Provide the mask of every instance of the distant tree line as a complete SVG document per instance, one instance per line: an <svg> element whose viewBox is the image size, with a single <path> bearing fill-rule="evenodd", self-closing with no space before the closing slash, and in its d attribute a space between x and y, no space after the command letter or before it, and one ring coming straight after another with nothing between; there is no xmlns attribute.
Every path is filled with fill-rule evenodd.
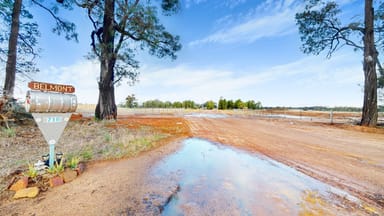
<svg viewBox="0 0 384 216"><path fill-rule="evenodd" d="M134 94L131 94L126 97L125 101L126 102L119 105L120 107L133 108L178 108L193 109L197 109L201 107L200 105L191 100L186 100L181 102L179 101L172 102L168 101L163 101L156 99L152 100L148 100L144 102L141 104L138 103L137 99Z"/></svg>
<svg viewBox="0 0 384 216"><path fill-rule="evenodd" d="M227 100L221 97L218 104L218 109L224 110L237 109L261 109L262 107L261 102L256 102L253 100L251 100L244 102L240 99L238 99L235 101L231 100Z"/></svg>
<svg viewBox="0 0 384 216"><path fill-rule="evenodd" d="M245 101L244 103L241 99L233 100L227 100L221 97L218 104L214 101L210 100L202 104L197 103L191 100L177 101L173 102L169 101L162 101L157 99L144 101L142 104L139 104L134 94L127 96L125 103L120 104L120 107L133 108L173 108L196 109L206 109L211 110L217 108L221 110L238 109L261 109L262 107L261 102L256 102L253 100Z"/></svg>
<svg viewBox="0 0 384 216"><path fill-rule="evenodd" d="M327 111L346 112L361 112L363 108L359 107L350 107L346 106L332 107L319 106L301 107L282 107L278 106L276 107L263 107L266 109L297 109L307 111ZM384 106L378 106L378 111L380 112L384 112Z"/></svg>
<svg viewBox="0 0 384 216"><path fill-rule="evenodd" d="M342 106L336 107L314 106L306 107L262 107L261 101L255 102L254 100L242 101L241 99L233 100L228 100L222 97L219 100L217 104L215 101L210 100L202 104L197 103L191 100L177 101L173 102L167 101L163 101L156 99L152 100L148 100L140 104L138 103L137 99L134 94L126 96L126 102L119 104L120 107L133 108L169 108L192 109L206 109L210 110L215 109L223 110L242 109L249 109L253 110L258 109L298 109L306 111L325 111L348 112L361 112L363 108L355 107ZM378 106L378 112L384 112L384 106Z"/></svg>
<svg viewBox="0 0 384 216"><path fill-rule="evenodd" d="M144 108L177 108L192 109L196 109L200 108L200 105L191 100L186 100L181 102L179 101L172 102L168 101L164 101L166 102L156 99L154 100L149 100L142 103L139 107Z"/></svg>

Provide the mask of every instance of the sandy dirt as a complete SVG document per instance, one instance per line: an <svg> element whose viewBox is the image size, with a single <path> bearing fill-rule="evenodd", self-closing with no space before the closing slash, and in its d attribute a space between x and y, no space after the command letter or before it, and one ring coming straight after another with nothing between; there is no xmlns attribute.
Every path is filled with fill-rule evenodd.
<svg viewBox="0 0 384 216"><path fill-rule="evenodd" d="M136 127L140 125L157 128L161 131L175 135L162 142L161 146L134 158L117 161L89 164L86 172L74 181L41 194L36 199L3 200L0 207L0 215L159 215L170 196L178 189L177 180L172 174L157 180L148 176L148 171L156 162L161 160L179 148L181 139L188 137L199 137L253 152L257 152L290 166L308 175L341 189L345 190L370 204L379 215L384 213L384 129L369 129L353 126L335 125L289 120L232 117L226 118L206 118L188 117L184 118L168 116L125 116L116 121L116 126Z"/></svg>
<svg viewBox="0 0 384 216"><path fill-rule="evenodd" d="M177 183L171 179L163 178L162 183L168 187L159 191L158 185L147 181L147 172L155 162L159 160L167 153L173 152L177 147L177 143L156 150L152 151L135 158L111 162L101 162L89 165L86 172L80 176L74 181L53 189L41 194L34 199L10 200L3 202L0 208L0 215L34 215L38 216L43 215L156 215L160 214L160 209L165 203L171 192L177 188ZM149 205L146 200L151 202Z"/></svg>

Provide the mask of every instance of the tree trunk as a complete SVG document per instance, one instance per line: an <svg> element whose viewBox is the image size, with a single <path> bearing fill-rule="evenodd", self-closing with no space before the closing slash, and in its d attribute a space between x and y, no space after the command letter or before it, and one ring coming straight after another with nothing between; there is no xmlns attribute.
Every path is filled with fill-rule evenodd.
<svg viewBox="0 0 384 216"><path fill-rule="evenodd" d="M103 23L103 31L101 48L100 71L99 92L99 97L95 112L95 117L102 120L105 119L116 119L117 115L117 107L115 103L114 80L114 68L116 60L114 49L114 37L115 33L114 26L114 10L115 0L105 0L104 14Z"/></svg>
<svg viewBox="0 0 384 216"><path fill-rule="evenodd" d="M364 61L363 65L365 82L364 83L364 100L362 114L361 125L374 127L377 123L378 114L377 107L377 83L376 64L377 54L375 50L374 39L374 29L373 22L374 12L372 2L372 0L365 0L365 23L364 46Z"/></svg>
<svg viewBox="0 0 384 216"><path fill-rule="evenodd" d="M117 107L115 103L115 96L114 87L113 85L105 86L101 86L99 82L99 97L95 112L95 117L102 120L105 119L116 119L117 115Z"/></svg>
<svg viewBox="0 0 384 216"><path fill-rule="evenodd" d="M12 20L11 29L8 47L8 53L6 65L6 74L5 81L3 89L3 94L7 96L9 98L13 98L15 83L16 71L17 49L17 45L19 30L19 23L22 4L22 0L15 0L14 2L12 16Z"/></svg>

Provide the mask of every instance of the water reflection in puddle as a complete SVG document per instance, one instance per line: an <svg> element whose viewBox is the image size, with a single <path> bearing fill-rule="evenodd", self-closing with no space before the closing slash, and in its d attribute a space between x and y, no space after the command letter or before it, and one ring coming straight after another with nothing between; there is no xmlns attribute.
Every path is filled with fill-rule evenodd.
<svg viewBox="0 0 384 216"><path fill-rule="evenodd" d="M259 155L251 154L220 145L217 145L202 139L191 138L184 141L184 145L181 149L158 164L153 171L155 175L168 175L176 172L180 189L163 210L162 215L286 215L311 214L316 212L323 214L334 212L322 198L329 191L335 189L280 163Z"/></svg>

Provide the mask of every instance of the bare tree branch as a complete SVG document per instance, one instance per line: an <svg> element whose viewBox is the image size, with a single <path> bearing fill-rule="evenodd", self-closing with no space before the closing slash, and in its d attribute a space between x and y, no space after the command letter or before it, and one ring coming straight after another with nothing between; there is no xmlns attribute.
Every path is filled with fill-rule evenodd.
<svg viewBox="0 0 384 216"><path fill-rule="evenodd" d="M23 36L24 35L18 34L19 40L20 38L23 42L25 46L26 45L29 49L30 51L29 53L33 55L33 60L37 55L38 57L38 54L34 52L34 48L33 47Z"/></svg>

